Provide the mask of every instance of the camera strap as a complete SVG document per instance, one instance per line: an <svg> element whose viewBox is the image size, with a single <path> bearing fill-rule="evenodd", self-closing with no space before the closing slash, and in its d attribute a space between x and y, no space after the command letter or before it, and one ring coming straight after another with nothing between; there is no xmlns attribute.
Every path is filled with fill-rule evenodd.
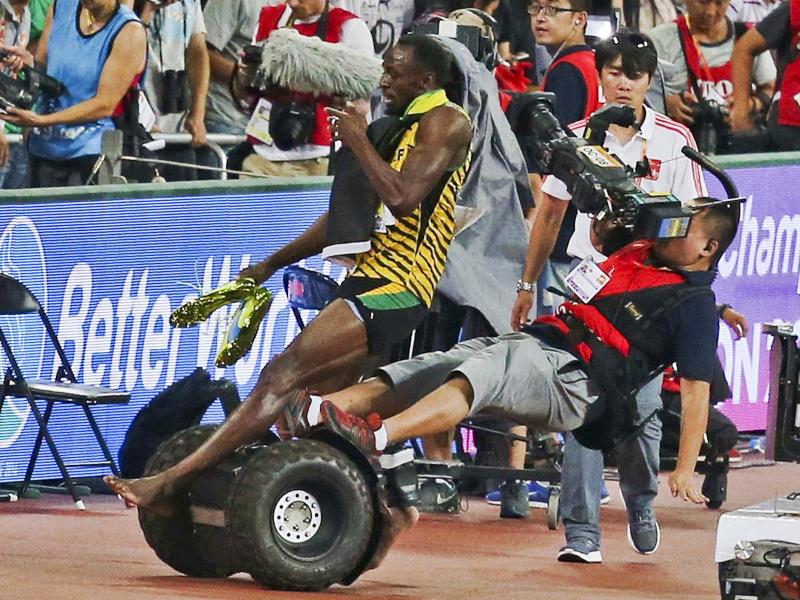
<svg viewBox="0 0 800 600"><path fill-rule="evenodd" d="M703 54L689 28L688 17L680 17L676 22L678 32L678 36L687 70L689 82L698 100L702 99L703 95L698 84L698 77L701 75L700 70L705 64L708 79L711 80L710 70ZM688 44L691 40L691 46Z"/></svg>

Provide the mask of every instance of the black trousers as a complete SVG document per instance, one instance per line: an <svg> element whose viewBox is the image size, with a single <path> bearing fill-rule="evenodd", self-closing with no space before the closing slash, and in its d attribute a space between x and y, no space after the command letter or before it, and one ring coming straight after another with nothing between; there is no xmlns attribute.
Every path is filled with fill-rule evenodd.
<svg viewBox="0 0 800 600"><path fill-rule="evenodd" d="M664 407L661 417L662 421L662 431L661 452L662 456L677 456L680 434L681 403L679 393L669 392L662 392L662 399ZM725 454L735 446L738 436L738 431L734 423L726 416L715 408L711 406L706 434L710 445L716 454Z"/></svg>

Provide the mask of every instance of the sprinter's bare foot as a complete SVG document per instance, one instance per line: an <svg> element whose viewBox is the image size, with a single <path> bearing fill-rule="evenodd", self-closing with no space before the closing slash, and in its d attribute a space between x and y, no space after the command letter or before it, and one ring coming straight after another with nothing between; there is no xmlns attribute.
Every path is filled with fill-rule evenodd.
<svg viewBox="0 0 800 600"><path fill-rule="evenodd" d="M154 476L135 479L127 479L111 475L105 476L103 480L125 503L128 508L138 508L156 513L163 516L169 516L174 513L175 507L172 501L172 488L165 483L162 473Z"/></svg>
<svg viewBox="0 0 800 600"><path fill-rule="evenodd" d="M401 532L414 526L419 519L419 512L416 507L396 508L390 508L384 507L383 514L385 522L378 545L366 570L370 570L378 567L387 555L389 550L394 543Z"/></svg>

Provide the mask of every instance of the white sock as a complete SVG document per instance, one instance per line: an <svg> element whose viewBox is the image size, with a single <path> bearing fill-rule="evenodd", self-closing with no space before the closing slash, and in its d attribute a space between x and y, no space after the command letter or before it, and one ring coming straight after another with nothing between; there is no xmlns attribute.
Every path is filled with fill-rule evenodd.
<svg viewBox="0 0 800 600"><path fill-rule="evenodd" d="M320 421L320 416L322 400L321 396L310 395L310 404L308 409L307 418L308 423L310 427L318 425Z"/></svg>
<svg viewBox="0 0 800 600"><path fill-rule="evenodd" d="M388 443L388 434L384 424L382 424L380 428L374 432L376 449L379 451L383 451L386 447Z"/></svg>

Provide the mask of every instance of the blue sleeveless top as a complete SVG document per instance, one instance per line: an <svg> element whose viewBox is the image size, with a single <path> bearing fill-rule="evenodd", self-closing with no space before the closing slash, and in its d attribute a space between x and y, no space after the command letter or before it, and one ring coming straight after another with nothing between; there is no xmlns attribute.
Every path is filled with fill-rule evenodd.
<svg viewBox="0 0 800 600"><path fill-rule="evenodd" d="M92 98L96 95L102 70L109 56L115 39L122 27L131 21L140 21L133 11L124 5L118 5L116 12L102 28L90 34L83 34L79 27L81 5L79 0L57 0L54 4L54 17L48 45L47 74L59 80L67 90L58 98L44 98L41 114L48 114L60 111ZM32 128L29 139L29 151L32 155L53 160L67 159L100 153L102 132L115 128L112 118L104 118L99 120L78 124Z"/></svg>

